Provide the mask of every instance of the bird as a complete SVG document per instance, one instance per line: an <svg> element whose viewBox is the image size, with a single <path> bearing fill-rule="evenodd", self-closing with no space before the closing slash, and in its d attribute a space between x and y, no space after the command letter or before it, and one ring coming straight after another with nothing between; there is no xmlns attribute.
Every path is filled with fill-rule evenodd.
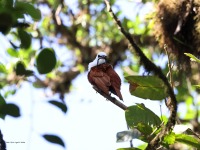
<svg viewBox="0 0 200 150"><path fill-rule="evenodd" d="M112 93L117 96L119 97L119 99L123 101L123 99L122 95L120 91L121 85L121 80L118 74L116 73L111 64L107 63L107 54L104 52L99 52L96 57L93 61L89 63L88 68L88 79L90 83L94 86L95 86L109 96L111 92Z"/></svg>

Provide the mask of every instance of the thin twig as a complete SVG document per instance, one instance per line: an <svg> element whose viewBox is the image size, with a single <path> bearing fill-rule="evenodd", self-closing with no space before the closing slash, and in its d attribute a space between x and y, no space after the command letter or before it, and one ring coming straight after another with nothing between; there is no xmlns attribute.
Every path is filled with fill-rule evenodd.
<svg viewBox="0 0 200 150"><path fill-rule="evenodd" d="M163 118L161 104L160 107L161 119L163 122Z"/></svg>
<svg viewBox="0 0 200 150"><path fill-rule="evenodd" d="M111 102L125 111L127 108L127 106L122 103L115 98L109 95L108 95L99 89L95 86L92 87L100 94L108 100L111 101Z"/></svg>
<svg viewBox="0 0 200 150"><path fill-rule="evenodd" d="M170 111L170 116L167 123L165 127L162 128L161 132L159 132L153 140L148 145L147 149L157 149L155 148L159 146L160 139L162 139L167 132L171 131L173 127L175 124L177 109L177 101L173 90L165 75L163 73L160 67L158 67L151 61L146 57L142 51L137 45L134 41L131 35L127 32L125 30L122 26L121 22L120 21L117 17L112 10L111 6L108 0L104 0L107 6L107 9L113 18L117 25L119 29L129 42L134 49L136 53L140 58L140 61L144 66L147 71L152 72L156 75L163 81L167 88L167 91L171 100L170 103L170 107L168 107Z"/></svg>
<svg viewBox="0 0 200 150"><path fill-rule="evenodd" d="M150 135L148 136L150 137L158 130L164 125L164 121L162 121L160 125L154 129Z"/></svg>
<svg viewBox="0 0 200 150"><path fill-rule="evenodd" d="M58 25L61 25L62 21L61 23L61 19L59 15L62 9L62 5L61 4L59 5L58 6L55 12L55 18Z"/></svg>

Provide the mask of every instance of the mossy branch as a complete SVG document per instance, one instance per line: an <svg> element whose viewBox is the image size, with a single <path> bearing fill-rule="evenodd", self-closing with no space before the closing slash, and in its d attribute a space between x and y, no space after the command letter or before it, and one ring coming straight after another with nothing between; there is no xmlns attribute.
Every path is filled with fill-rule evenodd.
<svg viewBox="0 0 200 150"><path fill-rule="evenodd" d="M164 83L166 85L168 94L169 96L169 100L168 98L169 103L168 107L170 111L170 116L168 121L166 125L161 131L150 143L147 148L148 149L154 149L157 147L158 147L160 139L162 139L166 133L168 133L172 129L175 124L175 120L177 111L177 102L173 89L168 81L166 77L163 73L160 67L157 66L151 61L146 57L142 51L135 42L132 37L123 27L120 21L114 13L108 0L104 0L106 4L107 8L107 9L113 18L117 25L119 29L129 42L134 49L137 55L139 56L141 64L143 64L145 68L148 72L151 72L158 76Z"/></svg>

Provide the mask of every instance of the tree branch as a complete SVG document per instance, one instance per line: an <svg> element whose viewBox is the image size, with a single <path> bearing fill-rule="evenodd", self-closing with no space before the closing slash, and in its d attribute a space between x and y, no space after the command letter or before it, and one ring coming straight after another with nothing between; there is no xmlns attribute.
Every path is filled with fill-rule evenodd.
<svg viewBox="0 0 200 150"><path fill-rule="evenodd" d="M111 96L106 94L98 88L95 86L92 87L100 94L108 100L111 101L111 102L125 111L127 108L127 106L122 103L115 98Z"/></svg>
<svg viewBox="0 0 200 150"><path fill-rule="evenodd" d="M3 138L3 136L1 132L1 129L0 131L0 150L6 150L6 144Z"/></svg>
<svg viewBox="0 0 200 150"><path fill-rule="evenodd" d="M130 43L139 57L140 57L140 61L144 66L147 71L152 72L156 75L163 81L167 88L167 91L169 95L169 103L168 107L170 111L170 116L168 121L166 125L161 131L161 132L157 134L157 135L148 145L147 149L154 149L159 146L158 145L161 138L162 139L167 132L171 131L171 130L175 124L177 109L177 101L175 95L171 86L166 77L163 73L160 67L158 67L146 57L142 51L137 45L134 41L131 35L127 32L125 30L122 26L121 22L120 21L114 13L112 9L108 0L104 0L106 4L107 8L107 9L113 18L117 25L119 29L122 33L127 39Z"/></svg>

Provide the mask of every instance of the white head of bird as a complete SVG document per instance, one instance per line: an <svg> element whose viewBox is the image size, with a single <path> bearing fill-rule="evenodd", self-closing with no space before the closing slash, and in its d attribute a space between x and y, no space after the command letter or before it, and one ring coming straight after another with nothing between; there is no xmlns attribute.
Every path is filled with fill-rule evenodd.
<svg viewBox="0 0 200 150"><path fill-rule="evenodd" d="M88 67L88 71L90 71L92 67L102 64L106 63L107 54L104 52L99 52L94 60L90 63L89 63Z"/></svg>

